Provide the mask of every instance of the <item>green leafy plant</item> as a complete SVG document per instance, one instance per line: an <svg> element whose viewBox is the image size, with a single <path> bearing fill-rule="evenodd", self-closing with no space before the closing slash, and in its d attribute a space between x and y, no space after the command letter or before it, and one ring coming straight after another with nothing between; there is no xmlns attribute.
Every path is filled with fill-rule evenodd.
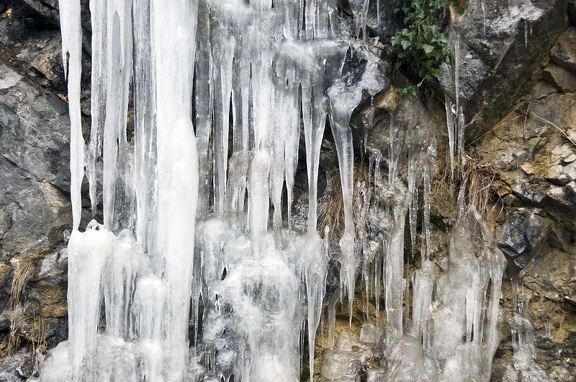
<svg viewBox="0 0 576 382"><path fill-rule="evenodd" d="M439 21L449 5L453 5L453 1L439 0L396 0L395 7L395 12L401 16L404 27L391 39L392 46L396 48L398 60L397 67L404 65L419 79L418 87L430 81L439 75L441 64L445 62L450 63L453 58L452 53L448 46L447 33L439 26Z"/></svg>

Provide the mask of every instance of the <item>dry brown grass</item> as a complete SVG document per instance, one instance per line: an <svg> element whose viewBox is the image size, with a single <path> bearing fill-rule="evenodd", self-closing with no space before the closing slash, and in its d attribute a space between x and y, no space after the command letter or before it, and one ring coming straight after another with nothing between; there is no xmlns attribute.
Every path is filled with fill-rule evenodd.
<svg viewBox="0 0 576 382"><path fill-rule="evenodd" d="M33 309L26 309L22 304L22 294L27 284L36 272L41 255L35 254L30 254L12 259L12 265L14 269L14 273L11 285L9 302L10 316L10 332L7 345L4 354L10 354L13 350L18 349L21 345L22 339L24 339L30 344L32 353L35 354L37 350L42 351L46 351L46 327L44 319Z"/></svg>
<svg viewBox="0 0 576 382"><path fill-rule="evenodd" d="M318 222L317 226L320 232L324 232L325 227L329 227L329 232L330 240L339 239L343 233L344 229L344 207L340 176L339 170L328 173L326 190L319 200L318 213ZM362 214L366 200L369 196L363 191L370 188L370 182L368 170L365 166L354 166L353 202L352 203L354 220L356 224L364 224L364 218Z"/></svg>

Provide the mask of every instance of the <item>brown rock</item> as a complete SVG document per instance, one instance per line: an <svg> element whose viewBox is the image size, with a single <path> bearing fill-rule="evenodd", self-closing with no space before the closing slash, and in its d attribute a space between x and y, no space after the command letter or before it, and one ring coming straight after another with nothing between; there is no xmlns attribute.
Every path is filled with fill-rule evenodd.
<svg viewBox="0 0 576 382"><path fill-rule="evenodd" d="M550 84L560 91L565 93L572 92L576 92L576 74L561 67L552 63L547 66L544 70L543 75L543 79Z"/></svg>
<svg viewBox="0 0 576 382"><path fill-rule="evenodd" d="M63 317L67 316L67 300L66 291L60 287L43 280L38 282L38 283L36 288L30 290L29 297L32 300L37 300L40 305L41 316L46 318L51 317Z"/></svg>

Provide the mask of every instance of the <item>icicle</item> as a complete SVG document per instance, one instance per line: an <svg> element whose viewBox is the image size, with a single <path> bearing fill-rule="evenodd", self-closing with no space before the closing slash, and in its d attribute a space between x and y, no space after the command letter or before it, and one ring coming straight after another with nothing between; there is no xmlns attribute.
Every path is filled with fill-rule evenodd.
<svg viewBox="0 0 576 382"><path fill-rule="evenodd" d="M135 111L134 154L134 160L136 204L136 225L135 234L140 250L146 253L152 250L150 241L151 235L155 228L153 224L155 214L156 196L156 185L154 181L156 174L156 141L155 106L154 92L155 86L155 77L152 71L152 63L150 33L151 28L150 21L150 0L137 0L134 5L134 29L143 32L134 34L134 105ZM91 132L96 131L94 125ZM97 104L103 101L98 99Z"/></svg>
<svg viewBox="0 0 576 382"><path fill-rule="evenodd" d="M431 244L430 231L432 183L435 168L436 158L436 140L432 138L432 141L428 147L423 159L423 170L422 174L423 190L423 204L424 210L422 222L422 230L424 233L424 237L422 245L422 260L429 259L430 257L430 248Z"/></svg>
<svg viewBox="0 0 576 382"><path fill-rule="evenodd" d="M407 182L408 182L408 191L412 196L410 203L408 216L409 216L411 250L414 251L415 246L416 242L416 236L418 208L418 189L416 185L416 171L419 166L418 156L415 152L415 148L409 150Z"/></svg>
<svg viewBox="0 0 576 382"><path fill-rule="evenodd" d="M317 185L320 149L325 126L326 112L326 103L323 94L319 91L318 86L313 85L314 82L312 78L305 78L302 84L302 111L305 137L306 147L306 157L309 191L309 206L307 223L308 225L308 231L312 232L316 231L317 219Z"/></svg>
<svg viewBox="0 0 576 382"><path fill-rule="evenodd" d="M367 30L366 30L368 19L368 12L369 4L370 0L353 0L349 2L354 15L354 21L356 25L356 35L359 37L361 34L363 41L367 41Z"/></svg>
<svg viewBox="0 0 576 382"><path fill-rule="evenodd" d="M306 276L308 332L309 356L310 382L314 381L314 356L315 352L314 347L317 329L320 322L322 310L322 302L325 294L326 278L326 262L323 256L323 242L319 235L315 232L309 232L307 236L304 251L308 254L309 258L307 265L305 267Z"/></svg>
<svg viewBox="0 0 576 382"><path fill-rule="evenodd" d="M104 225L110 229L118 230L122 225L121 216L115 213L116 209L122 208L122 206L115 206L119 180L125 176L119 163L124 159L118 156L125 153L127 144L126 131L126 123L128 104L129 85L132 73L132 38L131 34L132 26L130 15L131 11L131 4L123 7L116 3L112 6L107 7L107 29L106 33L107 41L106 84L106 112L103 135L103 207Z"/></svg>
<svg viewBox="0 0 576 382"><path fill-rule="evenodd" d="M481 0L482 17L483 21L483 36L486 36L486 19L485 4L485 0Z"/></svg>
<svg viewBox="0 0 576 382"><path fill-rule="evenodd" d="M395 189L396 199L393 208L393 213L394 225L390 237L386 253L385 272L385 296L387 320L387 330L386 342L388 345L402 337L403 333L402 313L403 293L404 247L404 237L405 219L410 200L410 193L399 184L395 184L396 190Z"/></svg>
<svg viewBox="0 0 576 382"><path fill-rule="evenodd" d="M195 100L196 118L195 122L199 162L199 182L200 186L198 203L199 215L206 213L210 207L210 197L212 189L212 156L213 154L211 146L212 132L213 93L212 76L213 65L210 59L211 54L209 7L205 1L200 1L198 7L198 33L195 72ZM248 87L241 86L243 90Z"/></svg>
<svg viewBox="0 0 576 382"><path fill-rule="evenodd" d="M266 237L268 226L268 213L269 207L268 184L271 161L270 155L266 151L262 150L256 153L251 165L250 174L250 181L249 216L249 224L251 236L254 243L256 255L260 255L265 248L263 241Z"/></svg>
<svg viewBox="0 0 576 382"><path fill-rule="evenodd" d="M353 186L353 157L352 134L348 124L352 110L345 110L343 115L342 111L333 106L331 115L331 124L337 148L340 166L342 193L342 197L344 205L344 233L339 243L342 255L341 259L342 267L344 274L342 280L347 290L350 313L349 319L351 324L352 315L356 269L355 242L355 236L354 223L352 214Z"/></svg>
<svg viewBox="0 0 576 382"><path fill-rule="evenodd" d="M80 224L81 212L81 187L84 174L84 140L82 134L80 102L80 95L82 64L82 32L80 22L80 0L67 0L61 2L59 7L60 11L62 38L62 48L63 64L65 76L68 82L68 93L71 127L70 163L71 175L71 197L73 221L73 230L77 230Z"/></svg>
<svg viewBox="0 0 576 382"><path fill-rule="evenodd" d="M106 113L105 106L107 88L105 83L106 77L105 73L108 53L105 48L106 36L106 28L107 2L94 0L90 2L90 8L92 32L91 51L92 55L91 98L91 113L92 123L89 146L86 156L86 171L89 182L89 191L91 203L92 214L95 215L98 202L97 191L97 179L98 165L101 161L102 152L104 124Z"/></svg>
<svg viewBox="0 0 576 382"><path fill-rule="evenodd" d="M455 112L454 106L447 95L445 97L445 105L447 126L448 136L448 146L450 165L450 169L451 179L454 180L454 172L455 152L456 148L455 143L456 143L455 138L456 131L454 114Z"/></svg>
<svg viewBox="0 0 576 382"><path fill-rule="evenodd" d="M412 333L417 339L421 341L425 351L429 351L429 338L430 334L428 326L429 319L429 315L432 305L432 297L434 285L434 278L433 265L428 259L422 263L421 268L414 273L413 296L413 320Z"/></svg>
<svg viewBox="0 0 576 382"><path fill-rule="evenodd" d="M215 99L213 112L214 114L214 124L213 128L214 136L214 186L215 190L214 199L215 210L220 213L224 211L224 203L226 188L226 182L228 159L230 103L232 80L232 68L234 51L236 42L234 37L228 35L225 25L213 23L215 26L212 31L212 58L214 67L212 73L212 80L214 84L214 95Z"/></svg>

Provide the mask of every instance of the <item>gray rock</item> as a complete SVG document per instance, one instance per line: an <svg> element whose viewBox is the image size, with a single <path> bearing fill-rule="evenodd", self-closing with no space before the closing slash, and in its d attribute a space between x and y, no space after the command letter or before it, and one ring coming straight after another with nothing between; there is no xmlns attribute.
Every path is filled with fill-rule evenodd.
<svg viewBox="0 0 576 382"><path fill-rule="evenodd" d="M23 349L14 354L7 356L0 364L0 381L5 382L21 382L34 375L37 371L34 359Z"/></svg>
<svg viewBox="0 0 576 382"><path fill-rule="evenodd" d="M513 274L517 274L525 268L539 249L542 244L546 242L550 233L550 224L542 217L527 209L519 209L508 218L497 234L497 244L507 258L509 267Z"/></svg>
<svg viewBox="0 0 576 382"><path fill-rule="evenodd" d="M572 72L576 73L576 27L569 27L559 38L550 52L552 60L558 65Z"/></svg>
<svg viewBox="0 0 576 382"><path fill-rule="evenodd" d="M528 92L540 77L541 65L547 56L549 49L566 27L566 0L521 1L517 13L510 12L507 2L471 0L463 16L453 16L451 38L454 44L458 41L460 46L458 75L460 105L463 106L467 130L467 140L472 141L483 135L492 126L512 109L519 98ZM454 69L446 65L440 78L441 87L452 99L456 99Z"/></svg>
<svg viewBox="0 0 576 382"><path fill-rule="evenodd" d="M0 148L1 152L0 161L0 254L5 260L16 254L29 250L42 251L63 243L62 230L69 227L69 202L66 194L69 187L69 136L68 117L64 113L67 105L53 94L46 91L0 61Z"/></svg>

